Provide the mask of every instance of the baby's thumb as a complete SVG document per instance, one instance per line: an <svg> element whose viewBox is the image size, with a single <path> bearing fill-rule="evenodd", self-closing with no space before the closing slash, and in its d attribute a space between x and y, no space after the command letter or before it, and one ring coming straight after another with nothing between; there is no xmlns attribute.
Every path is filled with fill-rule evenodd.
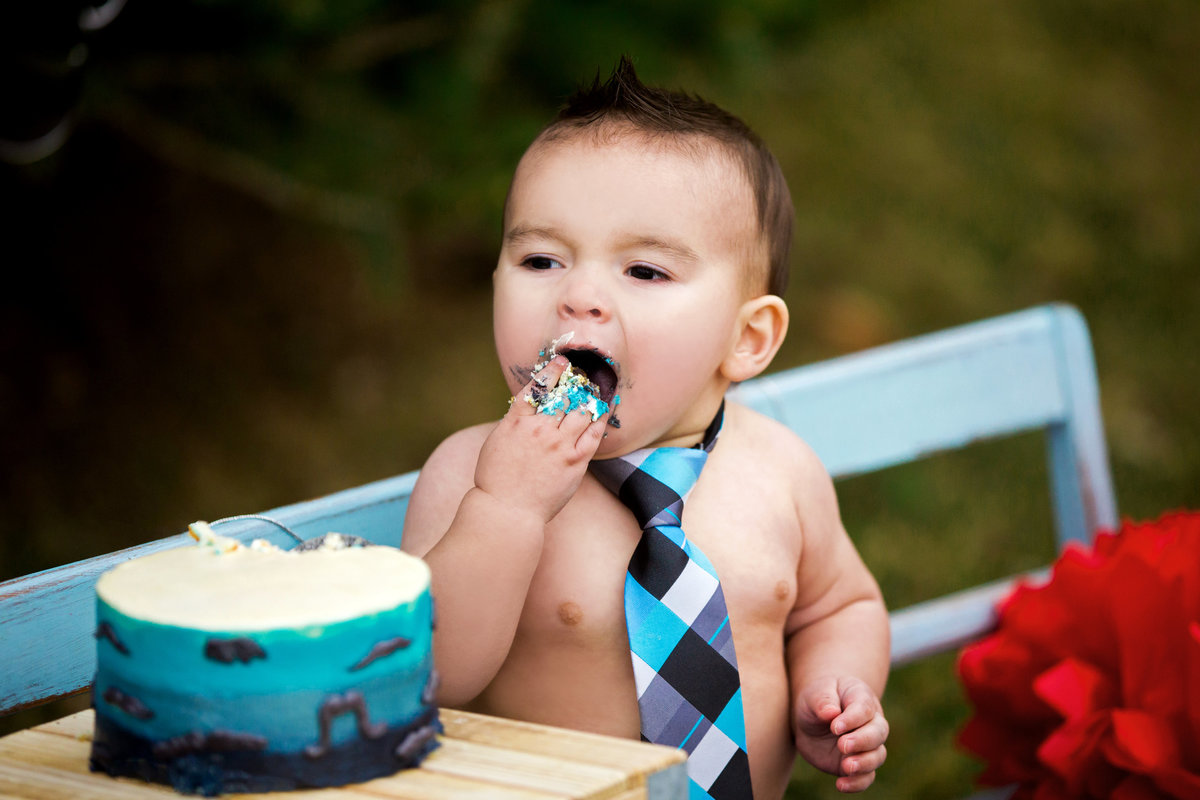
<svg viewBox="0 0 1200 800"><path fill-rule="evenodd" d="M829 723L839 715L842 711L840 700L834 686L822 685L811 688L807 698L807 704L811 712L817 720L823 723Z"/></svg>

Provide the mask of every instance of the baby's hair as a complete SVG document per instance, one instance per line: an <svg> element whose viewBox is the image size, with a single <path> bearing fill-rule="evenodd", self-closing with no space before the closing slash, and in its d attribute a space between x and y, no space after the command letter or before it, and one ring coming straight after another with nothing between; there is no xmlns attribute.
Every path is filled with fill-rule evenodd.
<svg viewBox="0 0 1200 800"><path fill-rule="evenodd" d="M767 292L781 296L787 288L794 212L787 184L778 162L760 138L740 119L714 104L687 93L646 86L640 80L629 57L623 55L611 76L602 84L598 73L591 87L582 88L569 98L556 117L539 135L538 141L554 141L584 130L617 134L623 126L656 138L669 136L708 138L724 148L743 169L755 199L759 229L768 244Z"/></svg>

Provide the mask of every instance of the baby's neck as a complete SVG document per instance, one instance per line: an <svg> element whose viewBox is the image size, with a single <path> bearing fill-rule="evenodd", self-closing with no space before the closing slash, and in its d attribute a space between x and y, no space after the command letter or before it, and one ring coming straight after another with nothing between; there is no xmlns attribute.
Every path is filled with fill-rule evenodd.
<svg viewBox="0 0 1200 800"><path fill-rule="evenodd" d="M670 447L690 448L701 446L710 437L710 428L717 426L714 430L719 432L721 424L717 416L723 416L724 404L722 394L713 408L695 410L669 430L664 432L663 437L639 449ZM711 449L710 443L705 449ZM714 431L711 437L717 436Z"/></svg>
<svg viewBox="0 0 1200 800"><path fill-rule="evenodd" d="M703 439L704 431L698 431L693 433L688 433L664 439L647 445L645 449L664 447L677 447L690 448L699 444Z"/></svg>

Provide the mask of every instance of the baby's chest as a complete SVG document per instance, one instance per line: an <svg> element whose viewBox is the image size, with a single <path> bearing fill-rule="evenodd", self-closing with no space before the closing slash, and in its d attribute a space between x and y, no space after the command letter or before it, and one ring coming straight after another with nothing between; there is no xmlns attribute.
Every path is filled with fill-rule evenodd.
<svg viewBox="0 0 1200 800"><path fill-rule="evenodd" d="M732 618L771 629L780 628L796 599L796 577L800 550L793 517L762 505L756 507L732 502L735 498L727 497L724 502L694 503L695 513L690 519L685 511L685 526L690 540L702 550L716 569Z"/></svg>
<svg viewBox="0 0 1200 800"><path fill-rule="evenodd" d="M600 502L590 505L581 513L568 507L549 528L547 542L527 598L522 627L527 634L585 643L625 638L624 593L629 561L643 535L623 507ZM719 512L720 502L705 510L706 503L696 502L698 514L685 510L684 527L686 534L715 567L732 616L748 623L780 626L795 599L796 552L781 533L781 520L760 509L746 513Z"/></svg>
<svg viewBox="0 0 1200 800"><path fill-rule="evenodd" d="M629 560L640 534L621 514L606 513L603 508L585 514L573 514L567 509L548 527L546 542L527 596L520 633L554 641L573 640L578 643L607 640L615 635L624 636L624 580Z"/></svg>

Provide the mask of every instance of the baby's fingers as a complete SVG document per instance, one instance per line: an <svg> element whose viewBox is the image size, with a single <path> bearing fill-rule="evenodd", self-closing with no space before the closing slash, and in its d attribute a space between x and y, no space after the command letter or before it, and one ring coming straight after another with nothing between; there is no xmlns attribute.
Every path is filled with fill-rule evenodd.
<svg viewBox="0 0 1200 800"><path fill-rule="evenodd" d="M576 436L576 450L583 457L589 460L593 457L598 449L607 429L607 424L611 411L593 420L590 414L580 410L568 413L560 425L560 429L566 430L568 434Z"/></svg>
<svg viewBox="0 0 1200 800"><path fill-rule="evenodd" d="M874 782L876 772L883 764L886 759L886 747L881 745L873 750L844 758L839 765L842 774L835 783L836 788L842 792L859 792L864 790Z"/></svg>
<svg viewBox="0 0 1200 800"><path fill-rule="evenodd" d="M532 415L539 412L536 405L557 383L561 375L569 363L565 357L557 356L544 364L540 370L532 375L530 381L515 395L510 412L519 415Z"/></svg>
<svg viewBox="0 0 1200 800"><path fill-rule="evenodd" d="M877 719L882 721L885 727L884 735L886 739L886 722L883 718L881 706L873 691L859 681L846 690L843 696L841 712L830 721L830 730L837 736L859 729ZM874 746L882 741L869 745Z"/></svg>
<svg viewBox="0 0 1200 800"><path fill-rule="evenodd" d="M882 766L888 754L884 744L889 734L889 726L885 717L880 713L875 713L865 723L839 737L837 748L843 755L839 764L839 771L841 775L836 782L836 786L840 792L856 792L863 791L873 783L876 771ZM854 703L847 713L854 714Z"/></svg>
<svg viewBox="0 0 1200 800"><path fill-rule="evenodd" d="M844 754L849 755L871 751L882 747L889 734L889 724L881 713L874 715L863 724L840 736L838 743L838 750Z"/></svg>

